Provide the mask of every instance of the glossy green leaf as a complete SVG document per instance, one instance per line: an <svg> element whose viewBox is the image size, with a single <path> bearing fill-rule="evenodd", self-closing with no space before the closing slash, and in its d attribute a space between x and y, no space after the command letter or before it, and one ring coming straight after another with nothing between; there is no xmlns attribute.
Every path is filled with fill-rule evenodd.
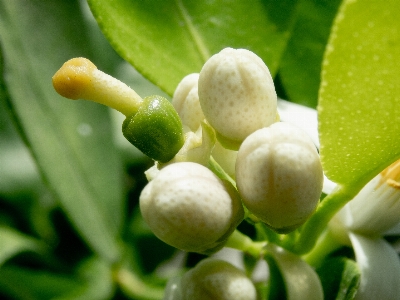
<svg viewBox="0 0 400 300"><path fill-rule="evenodd" d="M199 72L205 61L212 55L226 47L245 48L254 52L262 58L274 75L276 71L293 23L297 0L289 0L279 1L269 0L263 1L257 0L245 1L219 0L212 3L205 1L173 0L165 1L140 1L122 0L118 1L96 0L88 0L90 6L102 30L118 53L129 62L146 77L171 95L182 78L190 73Z"/></svg>
<svg viewBox="0 0 400 300"><path fill-rule="evenodd" d="M119 161L112 140L108 110L104 107L79 101L73 102L57 95L51 84L51 77L64 62L71 57L82 56L91 58L78 1L0 1L0 35L4 58L4 77L12 108L19 125L48 184L55 193L63 209L85 241L97 252L111 260L117 259L118 255L117 237L122 223L123 209L121 190Z"/></svg>
<svg viewBox="0 0 400 300"><path fill-rule="evenodd" d="M318 96L318 91L320 84L320 78L323 56L328 39L332 23L337 11L341 0L304 0L300 2L298 14L291 36L281 62L279 73L288 100L314 108L317 106Z"/></svg>
<svg viewBox="0 0 400 300"><path fill-rule="evenodd" d="M9 259L18 254L22 252L30 251L37 252L42 252L44 249L44 245L37 240L33 238L23 234L18 231L8 227L0 226L0 266Z"/></svg>
<svg viewBox="0 0 400 300"><path fill-rule="evenodd" d="M324 292L324 300L352 300L357 292L360 282L360 271L355 261L342 257L336 257L326 260L317 270L317 272L320 277Z"/></svg>
<svg viewBox="0 0 400 300"><path fill-rule="evenodd" d="M397 0L380 1L372 0L355 1L347 0L343 4L337 17L331 34L324 60L318 110L319 116L319 126L321 147L320 151L324 170L329 179L346 186L350 186L355 183L364 184L371 179L380 171L400 157L400 86L398 82L400 75L400 6Z"/></svg>

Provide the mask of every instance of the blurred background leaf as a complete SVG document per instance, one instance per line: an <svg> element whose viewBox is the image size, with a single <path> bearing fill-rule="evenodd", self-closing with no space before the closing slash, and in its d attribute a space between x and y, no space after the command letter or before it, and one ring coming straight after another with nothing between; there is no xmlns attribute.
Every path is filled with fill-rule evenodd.
<svg viewBox="0 0 400 300"><path fill-rule="evenodd" d="M76 277L81 279L82 286L72 290L60 297L55 298L58 300L102 300L111 299L115 291L115 286L114 286L112 269L110 264L96 257L91 257L82 263L78 268Z"/></svg>
<svg viewBox="0 0 400 300"><path fill-rule="evenodd" d="M81 285L78 281L70 277L47 271L26 269L13 266L5 266L0 269L0 290L4 292L3 297L7 296L11 299L25 300L48 299L53 299L56 297L69 292L80 287Z"/></svg>
<svg viewBox="0 0 400 300"><path fill-rule="evenodd" d="M9 259L18 254L22 252L29 251L40 252L44 252L44 246L41 242L23 234L18 231L8 227L0 226L0 266Z"/></svg>
<svg viewBox="0 0 400 300"><path fill-rule="evenodd" d="M108 108L79 101L74 103L57 95L51 84L51 77L62 64L70 58L78 56L92 57L93 49L89 43L87 28L78 1L0 1L0 34L2 50L4 58L4 79L9 97L9 104L20 129L34 156L47 184L55 194L66 214L87 243L98 253L110 260L118 260L119 253L117 241L124 217L123 212L124 204L121 185L121 165L112 140L111 125Z"/></svg>

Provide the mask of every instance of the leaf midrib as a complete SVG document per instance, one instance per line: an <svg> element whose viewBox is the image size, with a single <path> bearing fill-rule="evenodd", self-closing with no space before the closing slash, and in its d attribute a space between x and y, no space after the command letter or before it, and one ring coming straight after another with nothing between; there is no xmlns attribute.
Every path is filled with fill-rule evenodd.
<svg viewBox="0 0 400 300"><path fill-rule="evenodd" d="M182 0L175 0L178 10L182 17L187 27L189 33L203 62L204 63L209 59L211 55L209 50L206 46L203 38L198 31L193 23L192 18L186 9L182 2Z"/></svg>

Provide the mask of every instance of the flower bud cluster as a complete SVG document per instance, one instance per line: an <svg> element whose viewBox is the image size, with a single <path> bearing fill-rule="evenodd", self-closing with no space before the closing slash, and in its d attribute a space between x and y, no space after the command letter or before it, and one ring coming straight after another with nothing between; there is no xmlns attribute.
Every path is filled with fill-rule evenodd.
<svg viewBox="0 0 400 300"><path fill-rule="evenodd" d="M186 251L210 253L222 247L226 240L243 218L242 202L250 213L276 231L282 233L292 231L305 222L314 211L318 203L322 188L323 174L318 153L311 139L297 127L277 121L277 98L272 78L267 67L258 56L247 50L226 48L208 60L199 74L192 74L185 77L176 89L172 102L186 129L186 134L198 132L200 128L210 128L214 131L218 141L211 142L210 134L203 136L203 144L191 142L187 139L179 154L166 167L162 168L141 194L140 205L144 219L158 238L173 246ZM214 157L232 178L236 179L237 190L217 178L204 164L204 152L209 156L211 152ZM202 148L200 160L193 159L196 147ZM182 162L186 159L203 164Z"/></svg>
<svg viewBox="0 0 400 300"><path fill-rule="evenodd" d="M322 188L323 174L317 151L311 139L295 126L278 122L277 97L269 69L257 55L247 50L226 48L213 56L206 62L199 74L190 74L181 81L174 94L172 104L161 96L150 96L143 99L123 83L97 69L95 65L83 58L73 59L65 63L53 78L53 86L59 94L70 99L87 99L114 108L127 116L121 127L125 138L157 163L147 174L150 181L140 195L139 204L143 218L155 235L164 242L183 251L211 254L226 246L238 246L257 258L265 249L265 243L253 244L251 239L235 230L245 217L244 204L252 216L252 220L258 219L279 233L288 233L304 223L316 208ZM167 288L166 299L209 299L257 300L257 293L253 283L243 272L226 262L207 258ZM289 287L292 293L299 294L298 289Z"/></svg>

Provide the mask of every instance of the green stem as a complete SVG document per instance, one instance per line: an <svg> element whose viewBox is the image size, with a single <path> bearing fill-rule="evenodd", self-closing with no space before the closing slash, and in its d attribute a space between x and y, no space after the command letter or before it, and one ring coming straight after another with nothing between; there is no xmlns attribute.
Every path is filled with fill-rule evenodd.
<svg viewBox="0 0 400 300"><path fill-rule="evenodd" d="M164 294L164 289L156 286L152 286L143 281L137 276L133 273L126 269L118 269L115 274L115 279L118 284L123 292L129 297L133 299L137 299L158 300L162 298Z"/></svg>
<svg viewBox="0 0 400 300"><path fill-rule="evenodd" d="M332 217L349 201L360 191L363 185L355 184L349 188L345 186L338 186L332 193L325 197L318 207L317 210L303 226L300 234L293 248L288 250L298 254L304 254L310 251L314 246L318 238L324 230Z"/></svg>
<svg viewBox="0 0 400 300"><path fill-rule="evenodd" d="M312 250L312 251L305 255L303 259L312 266L316 268L320 266L325 257L342 246L333 235L330 229L328 227L323 234L319 238L316 245Z"/></svg>
<svg viewBox="0 0 400 300"><path fill-rule="evenodd" d="M225 243L225 247L233 248L239 250L256 258L259 258L263 256L265 251L265 247L267 244L267 242L256 242L251 239L246 235L237 230L235 230L229 238L226 244Z"/></svg>
<svg viewBox="0 0 400 300"><path fill-rule="evenodd" d="M219 164L211 155L210 157L209 164L208 166L211 171L221 179L228 181L237 191L237 186L235 180L225 172L225 171ZM243 207L245 211L245 219L249 219L250 223L255 223L259 222L258 218L252 215L249 211L244 205Z"/></svg>
<svg viewBox="0 0 400 300"><path fill-rule="evenodd" d="M270 242L268 243L280 244L281 240L280 239L280 235L268 227L265 223L259 222L254 224L257 234L257 238L260 239L264 240Z"/></svg>
<svg viewBox="0 0 400 300"><path fill-rule="evenodd" d="M234 179L228 175L225 171L212 156L210 156L209 165L210 170L215 174L221 179L226 180L229 182L237 189L236 183Z"/></svg>

